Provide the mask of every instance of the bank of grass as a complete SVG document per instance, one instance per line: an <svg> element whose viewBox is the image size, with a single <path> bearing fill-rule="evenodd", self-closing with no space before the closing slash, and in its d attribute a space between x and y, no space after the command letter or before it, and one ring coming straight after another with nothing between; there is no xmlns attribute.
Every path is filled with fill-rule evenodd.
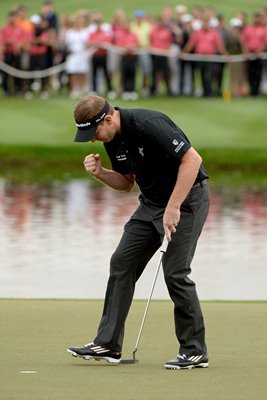
<svg viewBox="0 0 267 400"><path fill-rule="evenodd" d="M114 11L114 10L123 8L126 12L128 17L132 18L135 9L142 7L146 12L154 17L160 14L163 7L169 7L173 8L178 5L177 0L168 0L168 3L164 0L157 0L157 3L153 0L146 0L142 2L138 0L127 0L122 3L120 0L114 0L111 2L106 1L99 4L92 0L79 0L79 2L75 2L72 0L58 0L54 2L55 9L59 15L70 15L79 9L84 9L90 12L100 10L107 21L111 21ZM237 14L236 13L242 10L247 12L249 16L254 12L262 9L265 3L261 0L236 0L233 2L229 0L219 3L213 0L208 1L204 0L198 0L197 4L195 0L187 0L186 4L190 12L196 4L203 7L210 5L214 6L217 12L223 13L228 20ZM3 23L8 13L17 3L9 0L1 0L1 8L0 23ZM37 2L34 0L26 0L22 3L27 6L29 16L30 16L39 12L42 4L42 2Z"/></svg>
<svg viewBox="0 0 267 400"><path fill-rule="evenodd" d="M236 99L230 102L225 102L221 99L213 99L165 98L160 96L155 98L142 99L137 102L124 102L120 99L115 102L118 106L157 109L169 115L188 135L194 146L201 154L205 164L211 175L213 184L219 184L223 182L234 185L266 185L267 160L266 109L266 98L254 99ZM109 164L102 145L89 143L81 144L73 143L75 128L72 116L73 109L76 103L64 96L54 95L50 100L45 102L38 99L28 102L15 98L3 99L1 107L0 170L1 175L18 182L49 181L56 179L66 179L81 178L86 176L82 166L82 161L85 155L91 152L99 152L103 155L105 166Z"/></svg>
<svg viewBox="0 0 267 400"><path fill-rule="evenodd" d="M94 338L102 307L102 301L46 300L7 300L0 300L1 340L3 358L0 364L1 398L5 399L36 400L54 399L59 400L87 399L110 400L121 398L125 400L170 400L181 397L185 400L241 400L262 399L266 397L267 346L264 333L267 329L267 302L206 302L202 303L206 323L210 365L208 369L197 369L189 371L167 371L162 367L165 361L174 357L178 351L178 347L174 332L172 317L172 304L168 301L152 301L137 353L139 365L113 366L103 362L86 361L73 358L65 352L69 345L82 345ZM145 306L145 301L134 301L127 323L123 358L131 358ZM35 373L22 373L22 371L35 371Z"/></svg>
<svg viewBox="0 0 267 400"><path fill-rule="evenodd" d="M55 147L45 146L9 146L5 145L0 148L0 155L1 161L0 174L11 182L18 183L47 183L56 180L62 180L67 181L73 179L90 179L84 170L82 163L84 156L88 153L96 149L88 147L86 152L84 148L64 146ZM231 150L225 148L211 150L203 149L199 149L210 175L210 182L211 186L225 185L230 186L239 186L266 187L267 159L267 151L263 149L254 149L249 152ZM109 167L109 162L101 144L97 147L97 152L101 154L104 161L104 165ZM98 185L97 181L91 180L92 185Z"/></svg>

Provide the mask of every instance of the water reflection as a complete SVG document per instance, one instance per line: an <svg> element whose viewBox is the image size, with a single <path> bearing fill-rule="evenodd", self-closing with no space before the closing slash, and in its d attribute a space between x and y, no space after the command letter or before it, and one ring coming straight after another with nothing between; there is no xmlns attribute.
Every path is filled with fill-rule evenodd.
<svg viewBox="0 0 267 400"><path fill-rule="evenodd" d="M97 189L91 187L88 180L75 180L68 183L56 182L47 187L35 185L12 185L4 180L0 180L0 253L1 267L0 297L103 298L108 274L110 256L120 237L124 224L137 204L137 193L123 194L104 187ZM196 256L192 266L192 277L198 284L198 291L201 299L267 299L267 270L266 266L267 252L265 244L267 235L267 193L248 190L229 190L211 191L211 207L209 216L199 243ZM135 298L147 298L149 292L158 258L157 254L151 261L137 286ZM168 298L162 274L160 274L154 294L154 298Z"/></svg>

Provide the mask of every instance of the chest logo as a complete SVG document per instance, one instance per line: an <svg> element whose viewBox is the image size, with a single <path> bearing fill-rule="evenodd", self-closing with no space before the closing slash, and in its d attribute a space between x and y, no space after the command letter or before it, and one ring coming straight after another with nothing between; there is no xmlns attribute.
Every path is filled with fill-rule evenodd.
<svg viewBox="0 0 267 400"><path fill-rule="evenodd" d="M139 148L139 153L143 158L144 156L144 149L139 147L138 150Z"/></svg>
<svg viewBox="0 0 267 400"><path fill-rule="evenodd" d="M120 161L118 162L122 161L126 161L127 159L127 158L126 154L118 154L120 155L116 155L117 161Z"/></svg>

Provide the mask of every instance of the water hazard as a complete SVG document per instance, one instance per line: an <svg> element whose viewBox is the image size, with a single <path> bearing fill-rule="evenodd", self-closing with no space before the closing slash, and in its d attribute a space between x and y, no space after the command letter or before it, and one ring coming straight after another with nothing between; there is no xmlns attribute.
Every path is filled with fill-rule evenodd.
<svg viewBox="0 0 267 400"><path fill-rule="evenodd" d="M109 259L118 242L122 232L123 226L137 205L137 193L119 193L108 188L91 188L89 180L75 180L67 183L55 182L48 186L32 185L12 185L4 180L0 180L0 297L25 298L103 298L109 271ZM211 190L211 209L193 261L191 278L196 281L200 300L216 299L267 300L267 191L237 190ZM147 267L136 288L135 298L147 298L150 290L159 254L156 254ZM160 272L153 297L157 299L169 299L162 274Z"/></svg>

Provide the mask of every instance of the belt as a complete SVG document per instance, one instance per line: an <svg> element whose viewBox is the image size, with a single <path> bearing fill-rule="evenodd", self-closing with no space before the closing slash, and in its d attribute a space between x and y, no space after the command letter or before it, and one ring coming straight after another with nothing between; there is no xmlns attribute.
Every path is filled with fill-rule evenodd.
<svg viewBox="0 0 267 400"><path fill-rule="evenodd" d="M201 181L195 183L192 187L204 187L202 186L207 185L207 180L205 179Z"/></svg>

